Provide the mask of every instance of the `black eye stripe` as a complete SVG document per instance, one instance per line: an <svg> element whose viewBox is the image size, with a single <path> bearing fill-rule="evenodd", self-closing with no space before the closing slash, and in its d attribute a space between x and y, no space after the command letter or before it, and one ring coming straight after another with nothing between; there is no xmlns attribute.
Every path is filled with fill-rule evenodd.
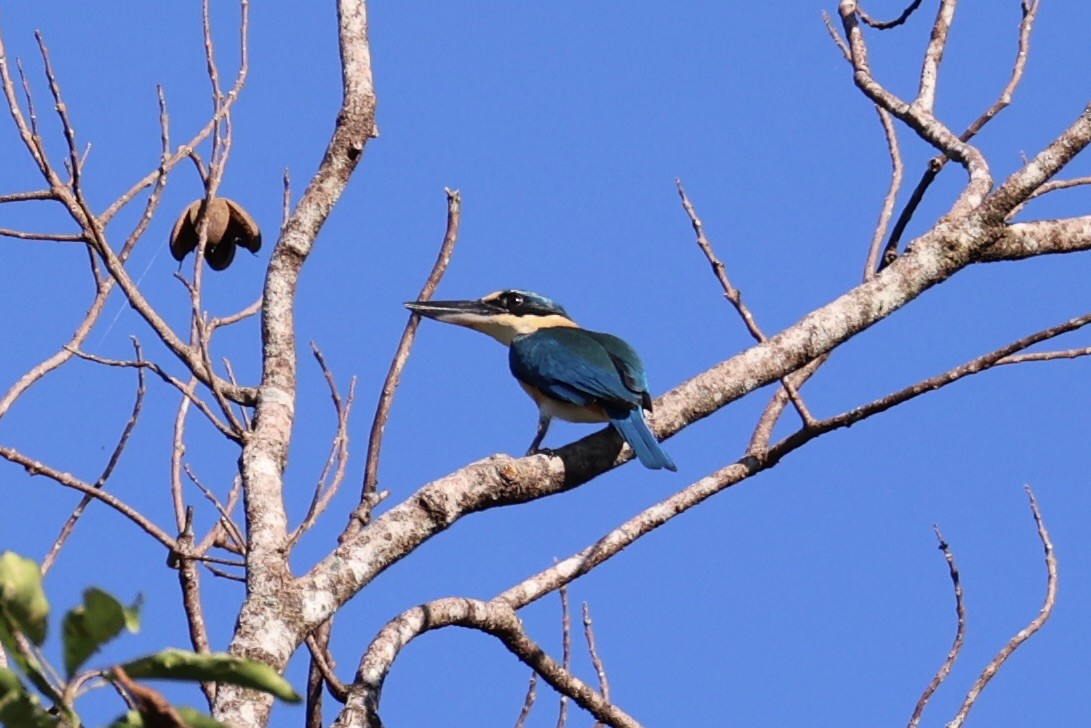
<svg viewBox="0 0 1091 728"><path fill-rule="evenodd" d="M498 302L499 305L506 310L514 313L524 305L525 301L524 297L522 295L515 293L504 293L499 297Z"/></svg>

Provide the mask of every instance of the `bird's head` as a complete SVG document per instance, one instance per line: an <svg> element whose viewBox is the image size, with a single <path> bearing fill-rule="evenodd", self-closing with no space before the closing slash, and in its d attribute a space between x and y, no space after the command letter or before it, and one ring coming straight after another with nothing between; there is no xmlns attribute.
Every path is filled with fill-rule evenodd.
<svg viewBox="0 0 1091 728"><path fill-rule="evenodd" d="M543 328L556 327L577 327L561 305L546 297L536 293L513 289L493 292L479 299L473 300L406 302L405 306L415 313L443 322L463 326L486 334L508 346L516 336L531 333Z"/></svg>

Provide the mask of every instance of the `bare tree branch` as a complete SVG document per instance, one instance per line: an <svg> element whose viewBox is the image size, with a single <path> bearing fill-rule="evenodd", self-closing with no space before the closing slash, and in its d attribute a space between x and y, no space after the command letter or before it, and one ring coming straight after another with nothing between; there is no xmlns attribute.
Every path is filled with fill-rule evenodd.
<svg viewBox="0 0 1091 728"><path fill-rule="evenodd" d="M913 104L921 107L930 113L934 113L935 99L939 68L946 48L949 32L958 0L941 0L933 26L929 43L925 52L920 77L918 94Z"/></svg>
<svg viewBox="0 0 1091 728"><path fill-rule="evenodd" d="M1030 486L1025 486L1039 536L1044 549L1047 578L1045 601L1038 615L1022 630L1013 637L987 666L968 692L962 705L953 720L948 723L949 728L960 728L983 690L992 678L1015 651L1027 640L1040 630L1051 615L1056 602L1057 590L1057 565L1053 544L1040 512L1035 496Z"/></svg>
<svg viewBox="0 0 1091 728"><path fill-rule="evenodd" d="M562 613L562 669L569 673L571 669L571 619L568 598L568 591L566 586L562 586L559 591ZM559 710L556 728L565 728L567 724L568 712L568 696L562 692L559 699Z"/></svg>
<svg viewBox="0 0 1091 728"><path fill-rule="evenodd" d="M40 190L23 192L11 193L0 195L0 204L16 202L49 200L50 201L57 201L55 194L50 190Z"/></svg>
<svg viewBox="0 0 1091 728"><path fill-rule="evenodd" d="M597 649L588 602L584 602L582 606L582 619L585 637L587 643L589 656L599 681L599 690L605 700L610 702L610 689L606 671Z"/></svg>
<svg viewBox="0 0 1091 728"><path fill-rule="evenodd" d="M886 89L872 75L868 58L868 49L857 20L857 3L853 0L840 0L839 11L851 53L855 84L868 98L910 127L922 139L935 147L946 156L958 161L968 172L969 182L952 208L952 214L963 214L977 207L991 190L993 182L988 164L979 150L958 138L948 127L937 120L932 113L935 75L946 39L946 27L943 23L949 23L948 13L953 11L952 0L943 0L922 70L921 85L917 99L912 103L907 103Z"/></svg>
<svg viewBox="0 0 1091 728"><path fill-rule="evenodd" d="M752 337L760 343L766 340L766 336L761 330L753 316L742 300L741 292L731 284L727 275L726 267L716 255L704 232L702 223L686 194L680 179L676 179L676 185L683 207L689 218L697 239L697 243L708 261L724 292L724 296L734 306ZM801 396L787 377L783 377L780 381L805 425L810 425L814 421Z"/></svg>
<svg viewBox="0 0 1091 728"><path fill-rule="evenodd" d="M349 445L348 422L355 396L356 378L351 379L347 403L343 403L342 399L337 389L335 380L317 346L311 341L312 352L323 371L335 409L337 420L336 432L332 442L329 456L317 481L309 508L301 523L290 533L288 540L288 549L292 547L305 532L309 530L328 506L343 480L349 456ZM334 470L332 480L326 485L332 468Z"/></svg>
<svg viewBox="0 0 1091 728"><path fill-rule="evenodd" d="M1009 79L996 101L972 123L965 130L960 136L961 141L969 141L993 118L1011 103L1015 91L1022 79L1029 54L1030 38L1039 5L1038 0L1022 3L1023 16L1019 27L1017 51ZM930 160L927 167L895 224L879 265L885 267L897 256L899 243L906 227L918 208L925 194L948 161L948 155L939 155Z"/></svg>
<svg viewBox="0 0 1091 728"><path fill-rule="evenodd" d="M284 547L289 536L283 497L283 475L294 418L297 377L296 344L293 306L300 272L314 245L318 232L341 195L370 138L376 135L375 100L367 26L367 9L363 0L339 0L338 12L343 98L334 132L319 167L281 233L269 262L262 302L262 371L252 431L247 436L240 462L245 498L248 546L247 597L242 606L230 650L233 654L260 660L281 670L304 637L330 614L299 631L299 624L284 620L282 605L299 600L299 582L293 583ZM235 686L220 686L213 713L216 719L237 726L261 726L267 719L272 697Z"/></svg>
<svg viewBox="0 0 1091 728"><path fill-rule="evenodd" d="M943 664L920 697L908 724L909 728L917 728L922 714L933 694L947 677L964 644L966 629L966 613L961 582L959 572L949 545L940 531L938 526L934 524L933 528L939 543L939 548L943 553L947 562L955 596L957 621L956 634L951 648Z"/></svg>
<svg viewBox="0 0 1091 728"><path fill-rule="evenodd" d="M904 169L896 132L889 112L879 107L875 107L883 128L892 163L891 181L882 206L879 220L876 226L869 248L865 265L864 280L868 280L876 274L879 265L882 242L886 235L903 179Z"/></svg>
<svg viewBox="0 0 1091 728"><path fill-rule="evenodd" d="M189 631L190 641L195 651L204 654L211 652L200 588L200 574L195 560L187 555L194 552L193 509L188 507L185 516L185 523L178 537L179 549L177 564L179 583L182 595L182 602ZM202 681L200 686L210 709L215 698L216 684L208 681Z"/></svg>
<svg viewBox="0 0 1091 728"><path fill-rule="evenodd" d="M179 391L201 411L213 426L229 439L236 442L241 441L241 434L219 420L208 405L193 393L193 387L189 386L167 373L164 369L154 362L144 360L134 361L115 360L97 356L73 348L70 352L79 358L106 366L121 368L147 368L157 375L165 382L173 386Z"/></svg>
<svg viewBox="0 0 1091 728"><path fill-rule="evenodd" d="M893 20L889 21L877 21L870 16L861 8L857 7L857 12L861 20L871 27L880 30L885 30L893 28L905 23L915 10L919 8L922 0L912 0L899 16Z"/></svg>
<svg viewBox="0 0 1091 728"><path fill-rule="evenodd" d="M952 218L916 239L911 251L882 272L764 342L712 368L664 395L657 403L653 429L661 436L669 435L701 419L747 393L789 374L829 351L980 257L982 251L1002 238L1007 228L1002 222L1008 211L1065 165L1091 141L1091 110L1089 106L1063 133L984 201L980 209ZM497 456L470 466L428 485L401 504L387 511L356 537L344 540L338 548L300 580L302 584L330 591L330 607L340 604L393 562L467 513L563 492L620 463L620 438L605 430L554 452L554 458L543 455L519 459ZM769 449L773 454L786 452L826 430L796 434L788 445ZM711 476L713 481L746 477L749 467L736 472L739 463ZM823 422L843 427L837 418Z"/></svg>
<svg viewBox="0 0 1091 728"><path fill-rule="evenodd" d="M177 550L177 544L173 538L136 510L114 495L83 481L68 473L60 471L32 458L13 448L0 445L0 457L24 468L30 476L43 475L66 487L74 489L102 502L130 520L142 530L173 552Z"/></svg>
<svg viewBox="0 0 1091 728"><path fill-rule="evenodd" d="M132 306L152 328L167 347L206 384L217 383L229 398L239 403L253 403L254 391L225 383L217 382L215 373L207 370L200 360L199 352L183 343L160 315L142 295L124 267L124 258L113 251L105 236L105 227L112 214L109 210L97 218L87 205L79 186L79 170L74 171L71 185L64 183L45 155L36 127L27 124L15 95L3 45L0 38L0 78L12 117L23 141L51 190L83 232L83 236L98 254L112 277L123 291ZM47 78L68 146L71 165L80 163L73 130L64 100L50 62L48 51L42 38L38 36ZM161 180L171 165L162 162L158 169L148 177L141 189Z"/></svg>
<svg viewBox="0 0 1091 728"><path fill-rule="evenodd" d="M328 689L338 702L343 703L347 700L348 688L334 673L335 665L329 646L332 622L327 621L306 638L306 644L311 656L308 681L308 698L307 702L308 728L312 724L319 726L324 725L322 718L322 688Z"/></svg>
<svg viewBox="0 0 1091 728"><path fill-rule="evenodd" d="M94 484L94 488L103 488L116 467L140 416L146 391L144 372L142 368L137 368L137 392L132 412L112 453L102 473ZM91 495L85 495L67 520L51 549L42 560L41 571L43 576L49 571L57 556L92 499ZM134 338L133 343L138 361L143 359L140 343Z"/></svg>
<svg viewBox="0 0 1091 728"><path fill-rule="evenodd" d="M536 691L538 679L538 672L531 670L527 691L518 717L515 724L515 728L524 728L525 725L536 699Z"/></svg>
<svg viewBox="0 0 1091 728"><path fill-rule="evenodd" d="M400 382L401 374L407 361L421 317L415 313L411 313L395 353L381 391L369 437L364 480L361 496L361 506L367 510L358 514L348 530L355 532L359 523L366 523L370 516L370 496L376 493L378 484L378 470L382 439L389 416L394 394ZM421 301L429 300L437 288L450 262L457 240L461 217L461 196L459 191L447 188L445 192L447 197L447 223L444 239L432 269L416 300Z"/></svg>
<svg viewBox="0 0 1091 728"><path fill-rule="evenodd" d="M990 262L1020 260L1041 255L1080 252L1091 248L1091 215L1079 217L1051 220L1044 220L1010 224L1006 227L1003 235L981 253L980 262Z"/></svg>
<svg viewBox="0 0 1091 728"><path fill-rule="evenodd" d="M407 611L387 624L374 639L358 669L356 682L351 686L345 708L333 725L337 728L369 724L364 716L377 714L379 696L383 681L393 661L408 642L426 632L448 626L459 626L477 629L498 638L517 657L533 669L552 687L560 693L568 696L603 723L614 728L639 728L637 722L551 658L527 636L521 621L512 608L494 599L490 602L461 598L447 598L433 601Z"/></svg>

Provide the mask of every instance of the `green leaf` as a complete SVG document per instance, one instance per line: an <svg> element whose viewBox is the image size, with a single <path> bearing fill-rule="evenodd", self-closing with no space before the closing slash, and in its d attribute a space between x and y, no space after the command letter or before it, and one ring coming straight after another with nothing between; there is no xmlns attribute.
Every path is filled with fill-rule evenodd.
<svg viewBox="0 0 1091 728"><path fill-rule="evenodd" d="M37 697L29 693L16 673L6 668L0 668L0 724L7 728L53 728L59 724L59 719L51 715L41 706Z"/></svg>
<svg viewBox="0 0 1091 728"><path fill-rule="evenodd" d="M138 611L138 604L128 609L110 594L96 588L90 588L84 592L84 603L68 612L64 617L62 628L65 669L69 678L103 645L118 635L124 627L135 632L131 625L139 620L129 614L132 609Z"/></svg>
<svg viewBox="0 0 1091 728"><path fill-rule="evenodd" d="M229 728L224 724L213 719L191 707L179 707L175 708L185 721L189 728ZM131 711L113 721L108 728L148 728L140 713L135 711Z"/></svg>
<svg viewBox="0 0 1091 728"><path fill-rule="evenodd" d="M41 574L38 564L9 551L0 555L0 614L8 623L12 631L21 632L36 645L41 645L46 636L49 603L42 588Z"/></svg>
<svg viewBox="0 0 1091 728"><path fill-rule="evenodd" d="M121 666L131 678L156 678L201 681L210 681L233 684L248 687L272 694L288 702L299 702L301 699L288 682L269 666L256 661L240 658L224 653L200 654L184 650L168 649L125 664Z"/></svg>

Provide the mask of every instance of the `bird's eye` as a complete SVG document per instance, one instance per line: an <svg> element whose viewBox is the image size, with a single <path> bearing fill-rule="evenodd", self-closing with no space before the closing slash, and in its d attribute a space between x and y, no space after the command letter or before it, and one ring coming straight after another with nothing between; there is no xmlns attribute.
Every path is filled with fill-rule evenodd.
<svg viewBox="0 0 1091 728"><path fill-rule="evenodd" d="M512 310L521 306L524 302L524 298L522 295L515 293L507 293L502 297L501 302L502 305L505 309Z"/></svg>

